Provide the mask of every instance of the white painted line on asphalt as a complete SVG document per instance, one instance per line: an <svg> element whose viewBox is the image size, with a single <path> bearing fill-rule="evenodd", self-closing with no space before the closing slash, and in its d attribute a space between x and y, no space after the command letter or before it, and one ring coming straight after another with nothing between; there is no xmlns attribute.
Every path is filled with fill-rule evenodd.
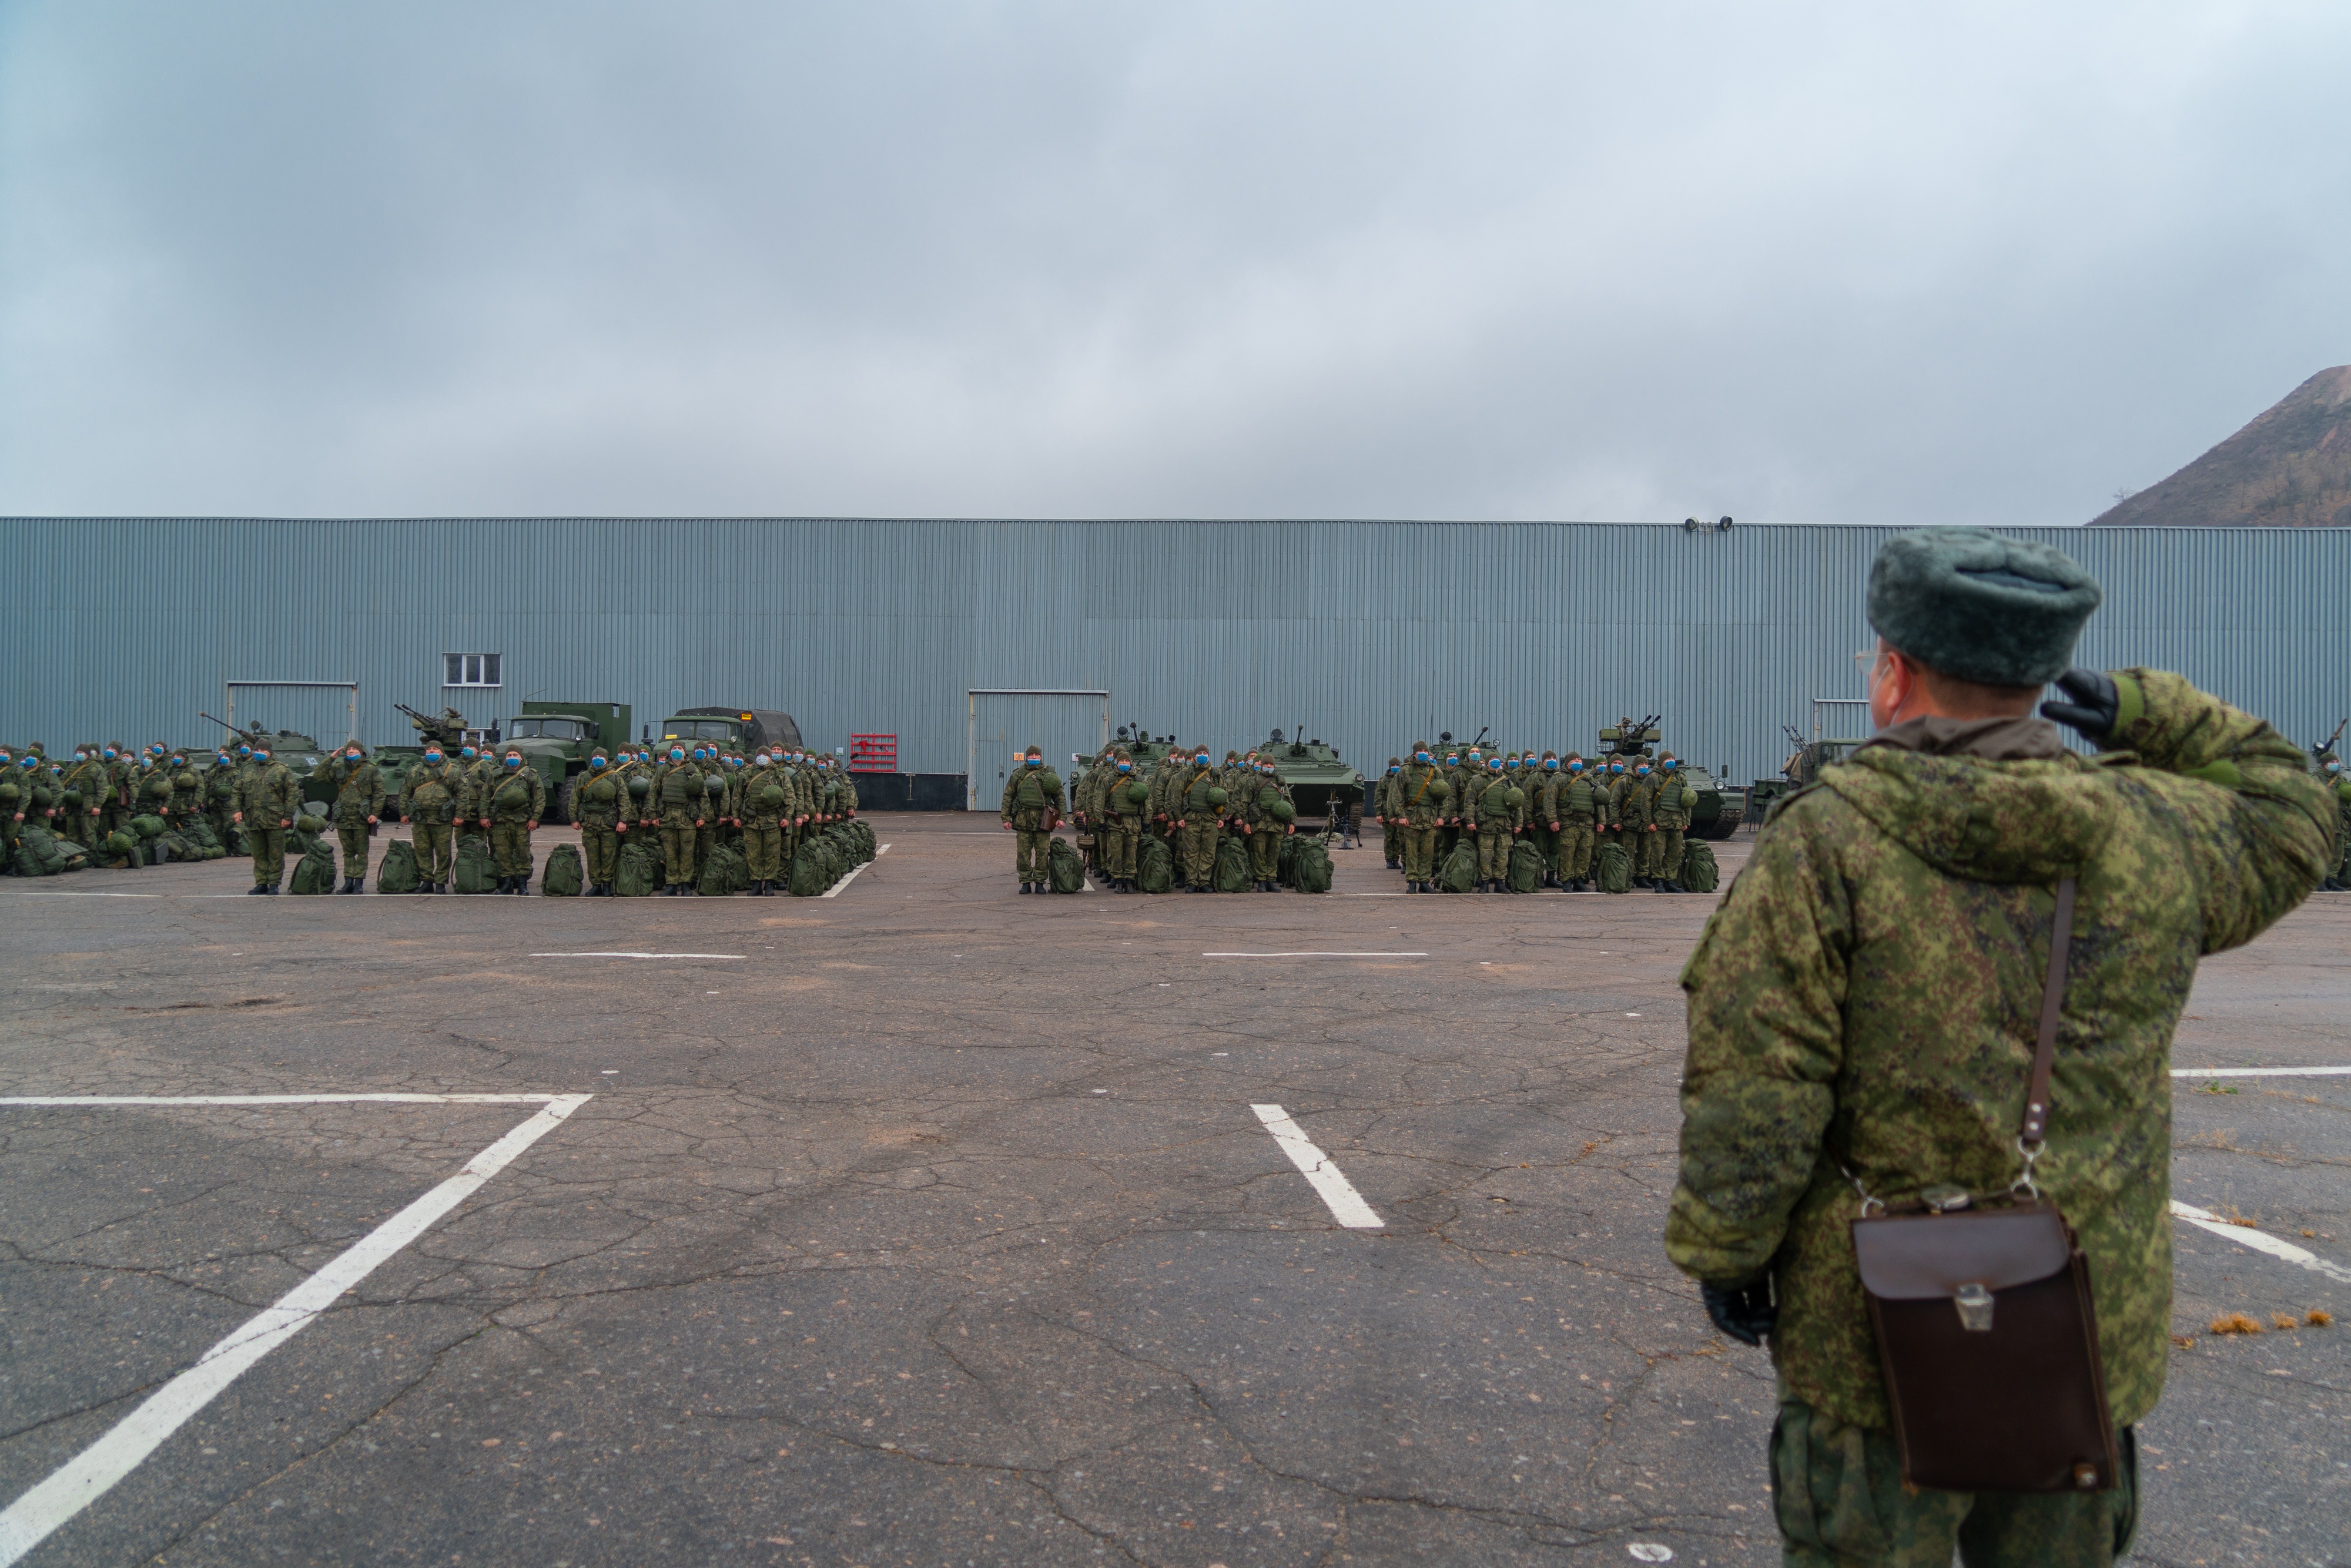
<svg viewBox="0 0 2351 1568"><path fill-rule="evenodd" d="M586 951L582 952L543 952L530 954L533 957L554 958L575 957L635 959L710 959L740 960L746 956L708 953L611 951Z"/></svg>
<svg viewBox="0 0 2351 1568"><path fill-rule="evenodd" d="M8 1568L137 1467L181 1427L260 1359L313 1322L342 1295L458 1205L592 1096L571 1094L551 1097L537 1113L469 1160L460 1172L423 1195L223 1340L118 1423L99 1440L0 1512L0 1568Z"/></svg>
<svg viewBox="0 0 2351 1568"><path fill-rule="evenodd" d="M1400 892L1374 892L1370 893L1350 893L1340 894L1345 897L1387 897L1406 896L1406 894Z"/></svg>
<svg viewBox="0 0 2351 1568"><path fill-rule="evenodd" d="M2238 1244L2297 1265L2340 1283L2351 1284L2351 1270L2321 1258L2302 1248L2252 1228L2237 1225L2206 1210L2173 1199L2169 1206L2171 1215Z"/></svg>
<svg viewBox="0 0 2351 1568"><path fill-rule="evenodd" d="M551 1093L378 1092L352 1093L151 1096L29 1096L0 1098L0 1106L192 1106L282 1105L324 1103L412 1103L549 1104L572 1096Z"/></svg>
<svg viewBox="0 0 2351 1568"><path fill-rule="evenodd" d="M867 862L856 867L838 883L819 896L825 899L834 898L860 875L867 866L876 862ZM882 843L877 846L875 862L892 847L887 843Z"/></svg>
<svg viewBox="0 0 2351 1568"><path fill-rule="evenodd" d="M1384 1222L1326 1155L1303 1132L1280 1104L1252 1104L1252 1109L1283 1151L1321 1196L1341 1226L1352 1228L1383 1228Z"/></svg>
<svg viewBox="0 0 2351 1568"><path fill-rule="evenodd" d="M2170 1075L2175 1078L2333 1076L2351 1075L2351 1066L2320 1066L2311 1067L2240 1068L2236 1069L2220 1068L2174 1069Z"/></svg>
<svg viewBox="0 0 2351 1568"><path fill-rule="evenodd" d="M1425 952L1317 951L1280 952L1207 952L1200 955L1205 957L1233 958L1341 957L1362 958L1424 957L1429 956Z"/></svg>

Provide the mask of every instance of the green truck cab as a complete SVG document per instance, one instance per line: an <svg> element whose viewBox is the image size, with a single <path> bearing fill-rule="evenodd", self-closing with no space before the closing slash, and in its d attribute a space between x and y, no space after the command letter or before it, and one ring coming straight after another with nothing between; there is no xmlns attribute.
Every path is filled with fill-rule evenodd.
<svg viewBox="0 0 2351 1568"><path fill-rule="evenodd" d="M682 743L690 750L695 744L716 744L722 747L748 755L766 746L799 750L804 745L799 727L789 715L779 710L760 710L746 707L709 706L681 709L664 721L657 734L661 744Z"/></svg>
<svg viewBox="0 0 2351 1568"><path fill-rule="evenodd" d="M519 715L511 719L497 749L501 757L508 750L519 751L527 765L539 775L549 800L549 821L559 823L572 821L572 784L601 747L608 755L630 739L632 711L628 704L524 701Z"/></svg>

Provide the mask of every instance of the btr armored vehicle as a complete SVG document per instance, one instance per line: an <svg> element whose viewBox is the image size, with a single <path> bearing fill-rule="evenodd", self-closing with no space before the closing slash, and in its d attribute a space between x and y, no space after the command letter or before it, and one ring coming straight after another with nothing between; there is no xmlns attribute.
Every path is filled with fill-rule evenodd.
<svg viewBox="0 0 2351 1568"><path fill-rule="evenodd" d="M1324 831L1341 833L1343 841L1360 841L1364 790L1363 778L1356 768L1343 762L1337 750L1318 738L1285 740L1282 730L1275 728L1266 745L1258 748L1259 758L1270 759L1290 792L1301 820L1318 818L1325 821Z"/></svg>

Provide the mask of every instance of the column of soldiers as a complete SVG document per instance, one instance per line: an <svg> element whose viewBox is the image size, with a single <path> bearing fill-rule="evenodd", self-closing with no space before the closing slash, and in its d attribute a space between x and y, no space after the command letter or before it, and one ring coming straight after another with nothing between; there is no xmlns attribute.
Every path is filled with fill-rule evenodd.
<svg viewBox="0 0 2351 1568"><path fill-rule="evenodd" d="M1512 846L1520 838L1532 841L1543 858L1542 885L1570 891L1593 891L1594 859L1601 844L1617 842L1632 858L1634 885L1658 892L1685 892L1677 882L1691 805L1670 750L1655 758L1612 755L1595 768L1579 752L1487 752L1478 746L1433 747L1416 741L1408 759L1392 757L1373 791L1374 813L1383 831L1386 864L1405 873L1407 893L1433 893L1436 873L1464 838L1476 845L1478 891L1501 891Z"/></svg>
<svg viewBox="0 0 2351 1568"><path fill-rule="evenodd" d="M1221 763L1213 762L1208 746L1174 747L1146 778L1124 746L1114 744L1102 747L1069 795L1071 812L1087 844L1088 867L1116 893L1137 893L1137 859L1145 834L1166 842L1185 892L1211 892L1218 851L1228 838L1238 838L1249 851L1252 892L1279 892L1280 841L1295 832L1295 802L1271 756L1228 749ZM1040 790L1023 789L1024 779L1059 789L1060 781L1032 746L1008 785L1001 813L1006 825L1023 835L1015 867L1024 893L1043 886L1049 828L1037 826L1054 813L1021 802Z"/></svg>

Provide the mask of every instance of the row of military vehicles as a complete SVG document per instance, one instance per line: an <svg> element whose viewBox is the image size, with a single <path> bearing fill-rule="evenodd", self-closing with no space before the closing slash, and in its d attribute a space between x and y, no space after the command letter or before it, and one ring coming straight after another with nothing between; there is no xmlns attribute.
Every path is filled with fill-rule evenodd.
<svg viewBox="0 0 2351 1568"><path fill-rule="evenodd" d="M632 742L632 709L626 704L527 701L505 727L469 727L458 709L445 707L434 716L399 703L392 706L409 719L416 737L411 743L371 748L388 811L394 811L408 772L434 745L454 759L466 745L517 751L544 784L551 823L571 822L573 786L600 749L606 755ZM787 712L746 707L705 706L680 709L638 739L646 744L714 745L749 755L764 746L798 749L804 745L799 727ZM334 753L311 737L293 731L240 728L204 714L230 733L230 745L265 746L303 780L305 803L330 804L336 791L319 768Z"/></svg>

